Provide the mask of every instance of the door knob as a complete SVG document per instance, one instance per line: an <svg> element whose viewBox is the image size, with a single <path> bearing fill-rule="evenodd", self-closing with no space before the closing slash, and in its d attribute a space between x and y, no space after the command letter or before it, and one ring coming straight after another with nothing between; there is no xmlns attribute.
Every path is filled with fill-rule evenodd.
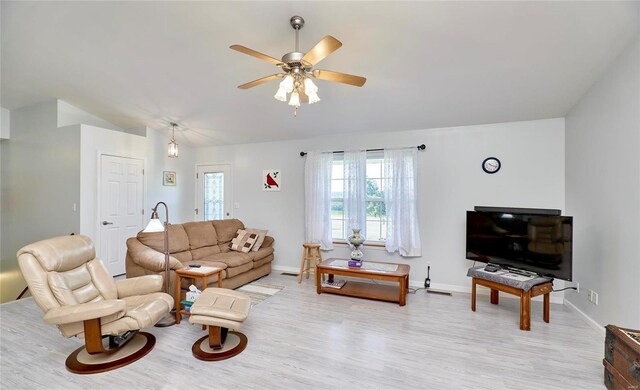
<svg viewBox="0 0 640 390"><path fill-rule="evenodd" d="M114 222L102 221L102 225L112 225L113 223Z"/></svg>

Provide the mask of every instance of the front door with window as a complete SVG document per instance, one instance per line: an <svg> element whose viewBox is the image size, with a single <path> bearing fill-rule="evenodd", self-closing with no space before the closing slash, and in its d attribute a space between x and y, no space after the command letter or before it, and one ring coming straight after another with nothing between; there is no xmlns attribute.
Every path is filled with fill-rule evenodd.
<svg viewBox="0 0 640 390"><path fill-rule="evenodd" d="M202 165L197 167L196 194L195 220L211 220L228 219L233 217L232 212L231 165L225 164L218 164L216 165Z"/></svg>

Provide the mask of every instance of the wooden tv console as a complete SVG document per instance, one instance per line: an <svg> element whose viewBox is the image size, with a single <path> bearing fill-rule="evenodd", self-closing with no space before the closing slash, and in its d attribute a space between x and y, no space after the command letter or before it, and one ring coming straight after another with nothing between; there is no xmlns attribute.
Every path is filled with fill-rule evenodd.
<svg viewBox="0 0 640 390"><path fill-rule="evenodd" d="M546 323L549 323L549 295L553 288L552 282L547 282L534 286L528 291L496 282L473 277L472 280L472 286L471 307L472 311L476 312L476 285L484 286L491 289L491 295L490 302L497 305L499 301L499 291L515 295L520 297L520 330L530 331L531 303L531 298L536 296L543 295L543 318Z"/></svg>

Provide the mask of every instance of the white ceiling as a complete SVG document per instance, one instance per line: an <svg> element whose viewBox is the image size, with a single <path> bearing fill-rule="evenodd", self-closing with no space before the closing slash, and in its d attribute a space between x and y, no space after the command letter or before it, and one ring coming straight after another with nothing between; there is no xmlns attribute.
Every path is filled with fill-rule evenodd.
<svg viewBox="0 0 640 390"><path fill-rule="evenodd" d="M1 2L1 106L12 109L57 97L125 128L145 126L161 130L169 120L176 120L188 129L180 131L179 141L196 146L315 137L330 133L391 131L536 119L564 116L637 32L640 21L640 2L163 2ZM287 21L297 13L307 20L299 38L302 52L307 50L328 33L343 42L343 46L316 67L365 76L369 81L361 88L318 80L321 102L301 108L296 119L290 107L273 99L278 81L242 91L235 86L277 72L276 66L228 49L231 44L241 44L277 58L294 49L294 33Z"/></svg>

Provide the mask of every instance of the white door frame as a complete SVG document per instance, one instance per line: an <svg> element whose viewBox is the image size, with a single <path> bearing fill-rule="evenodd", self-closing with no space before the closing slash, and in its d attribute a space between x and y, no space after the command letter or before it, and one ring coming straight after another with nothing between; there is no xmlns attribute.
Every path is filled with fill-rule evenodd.
<svg viewBox="0 0 640 390"><path fill-rule="evenodd" d="M97 180L96 185L97 190L96 195L95 217L94 224L96 231L96 236L94 242L97 258L102 253L101 242L102 242L101 215L101 203L102 161L102 156L109 156L141 160L143 164L143 170L142 191L143 197L142 201L143 211L140 216L141 220L141 226L144 228L147 215L146 195L147 181L147 169L146 158L141 156L129 155L122 155L98 150L96 157L97 161L96 166L97 171L96 176ZM126 265L126 258L125 260L125 267Z"/></svg>
<svg viewBox="0 0 640 390"><path fill-rule="evenodd" d="M199 163L195 165L194 177L196 177L195 183L194 196L194 208L193 213L194 221L199 221L199 215L194 211L199 208L198 201L198 172L200 167L205 166L228 166L231 178L229 191L231 199L230 202L230 213L229 217L234 219L234 211L235 207L234 198L234 185L233 181L234 173L234 168L232 162L214 162L210 163Z"/></svg>

